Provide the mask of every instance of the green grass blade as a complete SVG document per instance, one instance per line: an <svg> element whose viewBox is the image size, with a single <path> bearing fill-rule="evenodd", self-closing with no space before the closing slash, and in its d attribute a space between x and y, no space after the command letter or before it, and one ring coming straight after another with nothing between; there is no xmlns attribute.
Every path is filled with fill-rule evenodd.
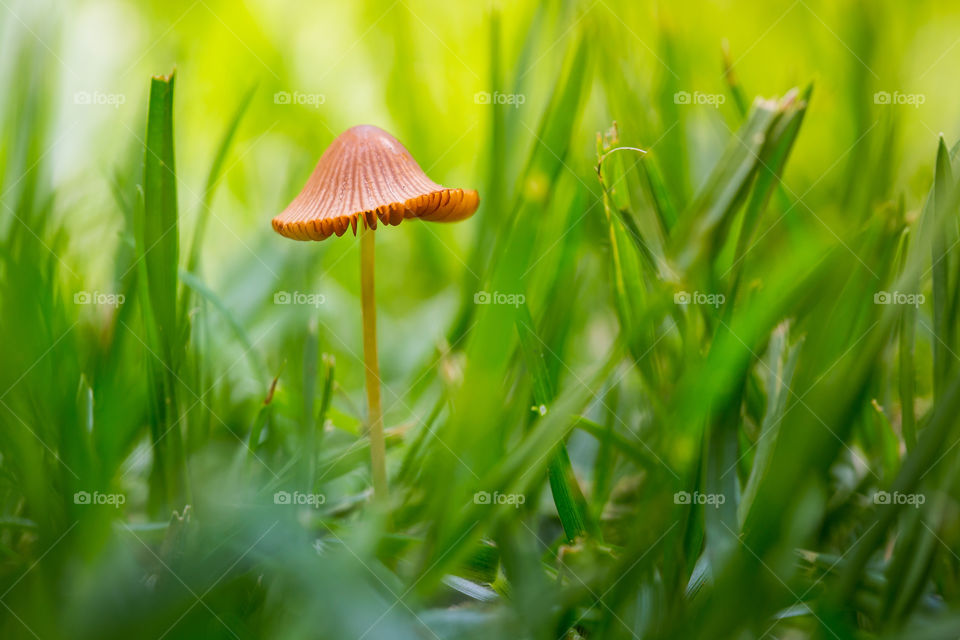
<svg viewBox="0 0 960 640"><path fill-rule="evenodd" d="M780 177L800 130L812 90L811 85L799 97L789 95L781 106L786 112L771 130L769 141L761 153L756 181L744 213L737 241L733 265L734 274L729 297L730 301L735 299L743 266L743 261L752 239L759 224L760 218L770 198L780 181Z"/></svg>
<svg viewBox="0 0 960 640"><path fill-rule="evenodd" d="M266 363L246 330L236 315L213 290L204 283L202 279L190 272L182 269L179 273L181 280L187 288L199 296L213 307L226 322L239 342L243 345L244 354L249 362L253 376L264 377L267 371Z"/></svg>
<svg viewBox="0 0 960 640"><path fill-rule="evenodd" d="M153 77L151 82L144 156L143 193L143 208L138 227L137 239L140 258L145 266L146 288L160 348L166 364L175 371L179 366L181 347L178 343L177 318L177 279L179 255L179 240L177 194L174 154L173 103L175 74L164 77Z"/></svg>
<svg viewBox="0 0 960 640"><path fill-rule="evenodd" d="M948 152L942 136L938 145L933 194L934 199L933 214L932 280L933 298L933 355L934 371L933 380L934 398L938 399L942 395L951 363L950 344L950 331L947 326L948 310L950 305L948 248L946 242L947 219L951 212L951 204L954 200L952 171Z"/></svg>
<svg viewBox="0 0 960 640"><path fill-rule="evenodd" d="M640 165L644 178L644 187L658 217L664 237L669 237L679 217L664 180L657 158L656 152L650 152Z"/></svg>
<svg viewBox="0 0 960 640"><path fill-rule="evenodd" d="M912 494L918 490L919 483L934 463L942 458L944 445L957 430L956 415L960 414L960 376L956 376L944 391L928 425L919 435L917 445L907 457L897 477L889 489L890 493ZM850 550L850 561L836 587L835 597L841 601L852 593L858 583L861 574L874 552L883 542L888 530L905 507L900 504L879 505L868 530Z"/></svg>
<svg viewBox="0 0 960 640"><path fill-rule="evenodd" d="M151 81L145 141L141 198L134 220L138 262L141 284L138 289L147 337L145 343L149 386L151 390L153 418L151 424L154 441L154 470L151 501L154 509L159 512L182 500L186 490L185 464L177 398L180 380L176 374L183 360L181 334L177 328L177 274L179 255L179 239L176 177L175 173L173 115L174 73L166 77L153 77Z"/></svg>
<svg viewBox="0 0 960 640"><path fill-rule="evenodd" d="M320 399L320 404L315 422L316 427L307 439L307 450L309 458L309 486L316 490L316 471L322 439L325 432L327 417L331 407L335 378L335 359L332 355L324 353L322 357L323 384Z"/></svg>
<svg viewBox="0 0 960 640"><path fill-rule="evenodd" d="M723 76L737 112L741 118L746 117L749 109L749 101L736 73L733 68L735 63L732 58L729 42L725 39L722 43Z"/></svg>
<svg viewBox="0 0 960 640"><path fill-rule="evenodd" d="M768 139L768 134L783 113L783 108L774 101L757 99L748 119L733 136L702 189L681 219L673 239L675 260L682 270L688 270L697 262L709 263L719 251L737 209L746 197L758 168L761 155Z"/></svg>
<svg viewBox="0 0 960 640"><path fill-rule="evenodd" d="M901 411L901 431L908 452L914 448L917 440L915 407L916 385L915 346L916 324L916 307L909 305L902 305L901 315L898 330L898 388ZM909 241L912 235L905 230L898 251L900 258L901 272L907 269L908 261Z"/></svg>
<svg viewBox="0 0 960 640"><path fill-rule="evenodd" d="M769 470L790 394L790 387L800 351L801 344L790 345L789 325L782 325L772 335L767 351L765 363L760 369L765 381L767 404L763 419L749 476L742 495L739 507L739 517L741 524L746 520L756 494L766 474Z"/></svg>
<svg viewBox="0 0 960 640"><path fill-rule="evenodd" d="M252 465L259 447L262 435L265 429L269 428L273 418L273 410L272 403L279 378L279 373L273 380L269 387L266 395L258 411L251 429L247 444L247 459L248 465Z"/></svg>
<svg viewBox="0 0 960 640"><path fill-rule="evenodd" d="M549 482L562 526L569 542L587 534L599 536L600 532L598 526L591 516L589 507L575 476L565 443L561 440L558 444L548 463L548 474ZM518 310L517 325L520 346L524 361L534 380L534 389L535 415L539 415L539 407L547 408L554 400L553 384L550 379L545 362L540 340L534 332L532 317L527 306L523 303ZM536 428L536 420L532 427Z"/></svg>
<svg viewBox="0 0 960 640"><path fill-rule="evenodd" d="M196 272L198 266L206 228L210 215L210 209L216 189L220 183L222 170L240 124L249 107L256 90L256 85L250 87L241 99L221 136L215 155L208 172L196 221L194 227L191 244L187 259L186 270L190 272Z"/></svg>

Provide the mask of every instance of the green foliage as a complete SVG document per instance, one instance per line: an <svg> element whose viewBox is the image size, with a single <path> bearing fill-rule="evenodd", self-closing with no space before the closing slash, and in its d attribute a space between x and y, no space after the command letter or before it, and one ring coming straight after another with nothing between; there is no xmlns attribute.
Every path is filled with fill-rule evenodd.
<svg viewBox="0 0 960 640"><path fill-rule="evenodd" d="M960 18L954 6L807 2L785 9L748 1L679 8L624 2L524 2L488 7L421 0L290 7L225 3L68 3L61 24L25 2L3 8L0 125L0 638L474 638L573 639L954 637L960 614L960 477L960 147L930 133L957 118L948 92L952 35L941 44L935 27ZM481 207L472 220L449 226L413 221L378 230L378 301L390 502L372 504L369 442L365 428L358 241L351 236L298 244L273 234L268 221L291 199L336 133L367 120L396 133L434 180L480 191ZM117 38L98 37L104 55L78 61L101 19ZM175 59L175 74L144 81Z"/></svg>

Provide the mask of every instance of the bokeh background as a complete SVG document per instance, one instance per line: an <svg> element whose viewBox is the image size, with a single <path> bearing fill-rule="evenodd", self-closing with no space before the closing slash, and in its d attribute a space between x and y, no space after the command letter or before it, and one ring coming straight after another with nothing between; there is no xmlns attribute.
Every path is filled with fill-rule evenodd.
<svg viewBox="0 0 960 640"><path fill-rule="evenodd" d="M0 288L1 621L3 637L316 637L347 638L854 637L853 633L895 634L941 614L948 630L957 593L956 503L939 501L915 565L878 550L841 578L823 580L873 528L871 510L856 499L899 478L911 439L902 433L901 357L889 328L901 321L870 302L908 260L894 238L917 222L930 192L941 134L949 147L960 135L960 5L947 1L846 0L643 2L612 0L479 2L415 0L337 2L0 0ZM359 302L359 244L351 234L318 243L295 243L274 234L269 221L296 195L333 137L355 124L378 124L404 143L432 179L446 186L479 189L482 204L473 219L454 225L409 222L377 233L380 361L395 494L388 512L369 509ZM799 135L741 271L730 248L717 250L710 276L666 269L648 274L616 219L616 208L653 212L635 151L615 152L626 181L607 201L598 174L598 145L642 148L654 162L675 211L693 213L756 95L773 99L812 87ZM187 347L173 377L183 388L168 428L182 433L184 492L170 501L153 495L151 429L158 426L147 364L157 357L141 316L135 232L151 77L175 71L175 147L183 325ZM740 493L747 485L764 409L777 404L758 361L800 352L799 378L823 393L793 402L825 420L784 420L801 441L795 494L777 494L794 478L769 479L755 547L728 558L730 539L750 529L738 515L677 517L672 495L701 487L713 461L705 434L727 401L725 382L741 361L710 349L721 327L742 329L752 380L734 393L745 426L728 434ZM553 446L567 435L570 414L588 419L568 440L572 474L602 531L572 542L547 464ZM773 299L736 298L741 316L681 321L672 294L697 283L717 292L733 271L751 292L774 289ZM935 424L936 302L917 309L915 409L921 426ZM849 287L805 307L769 302L824 263L835 269L811 277L810 288ZM530 336L502 311L473 304L485 290L526 297ZM508 488L525 496L525 506L483 511L469 496ZM325 509L284 509L272 496L281 489L322 493ZM121 507L77 503L78 490L124 496ZM928 247L915 289L933 300ZM952 496L954 474L938 467L937 486ZM531 343L546 367L540 377L522 349ZM549 419L540 432L528 409L543 404ZM818 424L836 429L833 440L804 435ZM638 223L645 242L654 237L652 212ZM632 291L626 273L660 283ZM227 133L229 142L212 182L210 168ZM760 592L752 608L724 598ZM694 600L703 583L719 585L710 596ZM801 569L791 554L814 548ZM849 262L823 262L832 247ZM624 291L640 296L625 310Z"/></svg>
<svg viewBox="0 0 960 640"><path fill-rule="evenodd" d="M477 94L522 94L506 130L507 164L499 168L507 187L533 144L538 120L571 39L583 33L597 65L593 91L573 137L576 152L565 164L584 178L594 159L594 135L617 120L625 142L656 150L690 177L673 179L687 199L713 166L739 117L729 97L717 108L657 109L675 91L725 94L723 50L726 45L732 70L750 97L782 95L789 88L814 83L816 96L787 171L793 191L825 201L816 214L842 229L845 199L836 191L866 172L887 171L891 194L902 193L917 208L926 192L937 134L952 138L958 132L951 78L957 55L958 16L950 3L773 3L701 2L678 9L666 3L512 3L500 8L503 69L490 69L490 13L497 3L220 3L203 1L178 3L70 2L52 5L36 2L5 6L4 43L7 81L23 80L50 98L41 105L23 105L43 128L5 136L13 144L22 137L43 156L43 182L56 187L71 240L65 261L83 264L83 281L94 287L110 276L109 249L119 241L110 177L138 162L149 76L177 70L177 155L182 215L188 226L200 210L206 172L220 136L245 91L257 87L211 208L205 268L218 289L228 295L255 280L272 292L282 260L304 260L304 285L332 296L356 289L355 246L347 241L313 247L277 241L267 223L298 191L324 148L337 134L356 123L374 123L394 133L441 184L481 188L490 175L482 154L490 134L489 105L478 104ZM381 238L387 263L398 265L380 274L388 320L408 322L420 330L404 332L411 349L430 350L446 325L436 315L450 314L453 302L443 294L462 282L471 238L484 223L483 209L477 219L455 228L415 226ZM358 345L355 319L320 311L352 345ZM921 104L875 105L876 91L918 96ZM608 82L631 96L614 104L602 94ZM256 296L231 297L243 314L254 311ZM8 128L16 128L21 113L9 102ZM492 73L503 76L504 88L491 86ZM302 104L277 104L283 92ZM88 95L109 104L76 104Z"/></svg>

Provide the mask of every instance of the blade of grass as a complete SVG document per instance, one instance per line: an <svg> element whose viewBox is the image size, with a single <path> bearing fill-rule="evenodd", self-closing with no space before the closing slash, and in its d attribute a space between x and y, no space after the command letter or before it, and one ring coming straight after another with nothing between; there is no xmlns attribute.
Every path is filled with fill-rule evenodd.
<svg viewBox="0 0 960 640"><path fill-rule="evenodd" d="M186 271L195 272L198 268L203 241L210 214L210 209L215 192L220 183L223 167L239 126L251 103L257 87L253 85L248 89L239 102L222 135L208 173L201 200L195 224L186 266Z"/></svg>
<svg viewBox="0 0 960 640"><path fill-rule="evenodd" d="M742 220L737 241L733 265L734 274L728 297L731 301L735 299L743 269L743 260L749 248L748 244L754 235L761 217L775 189L780 183L780 177L800 130L812 90L812 84L798 98L793 94L788 94L781 103L781 108L787 111L777 122L770 132L770 140L761 153L756 181Z"/></svg>
<svg viewBox="0 0 960 640"><path fill-rule="evenodd" d="M789 325L785 324L774 331L767 350L766 365L762 370L766 381L767 405L756 446L753 464L739 506L739 519L741 525L746 520L756 494L770 466L790 392L790 387L801 347L800 343L789 345ZM734 470L726 470L732 474Z"/></svg>
<svg viewBox="0 0 960 640"><path fill-rule="evenodd" d="M565 442L561 440L558 444L548 463L548 479L560 520L567 538L571 542L577 538L589 534L599 538L599 527L593 519L586 500L575 477ZM548 375L540 342L533 329L533 319L525 303L519 306L516 323L521 351L526 365L534 380L534 391L535 415L539 416L541 409L545 410L554 401L553 385ZM536 419L531 427L536 429Z"/></svg>
<svg viewBox="0 0 960 640"><path fill-rule="evenodd" d="M262 356L255 346L249 335L233 311L229 309L221 298L196 275L186 270L181 269L179 273L181 282L191 290L216 309L227 324L243 347L245 356L249 362L252 374L260 378L266 373L267 368Z"/></svg>
<svg viewBox="0 0 960 640"><path fill-rule="evenodd" d="M269 387L266 395L258 411L251 429L247 444L247 459L248 465L253 463L256 456L256 452L259 447L262 434L265 429L268 428L272 420L273 414L272 402L276 389L280 374L279 373L273 379Z"/></svg>
<svg viewBox="0 0 960 640"><path fill-rule="evenodd" d="M746 122L733 136L698 195L680 220L673 238L673 254L680 269L686 271L699 262L710 263L719 251L737 209L746 197L758 168L761 155L769 137L769 133L780 118L787 103L781 105L774 101L757 99Z"/></svg>
<svg viewBox="0 0 960 640"><path fill-rule="evenodd" d="M323 384L320 405L315 422L315 427L308 433L307 444L308 466L308 485L312 490L316 490L317 466L321 441L324 433L328 413L331 405L335 375L335 360L333 356L325 353L322 357L323 377Z"/></svg>
<svg viewBox="0 0 960 640"><path fill-rule="evenodd" d="M733 100L734 105L741 118L746 117L749 107L749 101L745 92L736 74L733 69L734 63L732 57L728 40L724 39L721 44L723 76Z"/></svg>
<svg viewBox="0 0 960 640"><path fill-rule="evenodd" d="M154 449L154 472L151 488L151 504L157 514L180 502L186 495L185 457L179 421L178 392L179 379L176 374L183 359L183 344L177 326L177 272L179 256L177 192L174 155L173 99L175 77L172 73L165 77L155 76L151 80L143 164L143 183L140 202L134 221L140 279L142 286L138 287L147 335L146 340L148 380L151 391L153 417L151 421Z"/></svg>
<svg viewBox="0 0 960 640"><path fill-rule="evenodd" d="M672 201L655 153L651 151L640 165L644 178L643 185L658 217L664 237L669 237L679 217L675 206Z"/></svg>
<svg viewBox="0 0 960 640"><path fill-rule="evenodd" d="M933 385L935 401L942 396L947 379L950 362L950 330L947 325L948 309L950 305L949 280L949 263L947 259L946 230L948 216L952 213L953 191L953 180L949 154L942 136L938 144L933 194L934 198L933 215L932 279L933 301L933 362L934 366Z"/></svg>
<svg viewBox="0 0 960 640"><path fill-rule="evenodd" d="M316 461L316 444L317 416L314 409L317 392L317 382L319 347L318 329L316 320L311 320L303 346L302 369L303 390L302 395L302 414L300 418L300 426L299 441L305 444L305 450L298 452L302 456L301 479L305 487L312 487L313 474Z"/></svg>
<svg viewBox="0 0 960 640"><path fill-rule="evenodd" d="M901 305L902 309L898 332L898 388L901 411L901 433L908 452L915 448L917 439L916 430L915 403L916 381L915 350L916 320L916 308L911 305ZM899 248L901 273L907 269L910 233L905 229Z"/></svg>
<svg viewBox="0 0 960 640"><path fill-rule="evenodd" d="M951 433L956 431L957 425L955 417L960 411L960 376L956 376L941 396L941 401L935 406L934 413L928 425L919 435L917 446L907 457L897 477L890 487L889 493L911 494L915 492L921 480L935 462L942 458L942 450ZM882 544L887 532L906 505L892 503L878 506L869 528L848 552L850 560L835 588L833 597L836 602L842 602L854 591L867 564L877 548Z"/></svg>
<svg viewBox="0 0 960 640"><path fill-rule="evenodd" d="M159 347L167 365L175 371L180 365L182 345L178 345L177 322L177 272L179 256L177 189L174 156L173 103L175 75L171 73L168 77L154 77L151 82L144 156L143 197L143 210L139 220L138 241L139 255L144 265L147 296L151 309Z"/></svg>

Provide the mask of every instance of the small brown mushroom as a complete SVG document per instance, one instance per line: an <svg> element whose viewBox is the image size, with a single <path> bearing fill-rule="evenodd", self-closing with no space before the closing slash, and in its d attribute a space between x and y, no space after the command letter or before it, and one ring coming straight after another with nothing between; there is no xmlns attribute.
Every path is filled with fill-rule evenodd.
<svg viewBox="0 0 960 640"><path fill-rule="evenodd" d="M322 156L302 191L285 210L273 219L273 228L282 235L297 240L323 240L334 234L341 237L350 227L356 235L359 218L361 230L361 299L368 413L374 494L380 502L387 498L386 456L383 429L376 338L376 312L374 290L374 271L375 255L374 232L378 222L397 226L405 217L437 222L452 222L469 218L476 210L480 201L477 191L442 187L429 179L403 145L387 132L375 126L361 125L349 129L336 138Z"/></svg>
<svg viewBox="0 0 960 640"><path fill-rule="evenodd" d="M350 227L356 235L358 218L363 218L371 229L376 229L378 220L384 224L397 225L405 218L416 218L436 222L454 222L470 217L478 207L479 197L475 190L445 188L431 181L403 145L386 131L372 125L361 125L349 129L336 138L324 153L302 191L283 212L273 219L273 227L280 234L296 240L323 240L334 234L341 236Z"/></svg>

